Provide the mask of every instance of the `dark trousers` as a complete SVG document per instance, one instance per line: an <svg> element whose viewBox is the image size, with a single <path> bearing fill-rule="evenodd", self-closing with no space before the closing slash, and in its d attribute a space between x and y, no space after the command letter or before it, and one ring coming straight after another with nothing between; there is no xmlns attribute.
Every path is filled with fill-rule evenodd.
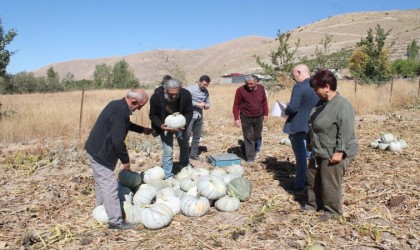
<svg viewBox="0 0 420 250"><path fill-rule="evenodd" d="M255 148L255 143L262 138L262 133L264 116L262 115L258 117L253 118L249 117L247 117L241 114L240 116L241 120L242 132L243 130L244 143L246 159L248 161L254 161L256 153Z"/></svg>
<svg viewBox="0 0 420 250"><path fill-rule="evenodd" d="M346 158L339 163L334 165L329 165L329 159L325 159L318 157L314 158L311 158L308 165L308 198L307 205L317 210L324 210L325 213L336 214L342 214L342 182L345 172L353 159L351 158Z"/></svg>
<svg viewBox="0 0 420 250"><path fill-rule="evenodd" d="M203 125L203 118L201 117L197 118L193 118L190 123L188 129L187 133L192 139L190 152L190 156L198 157L199 145L201 134L202 129Z"/></svg>

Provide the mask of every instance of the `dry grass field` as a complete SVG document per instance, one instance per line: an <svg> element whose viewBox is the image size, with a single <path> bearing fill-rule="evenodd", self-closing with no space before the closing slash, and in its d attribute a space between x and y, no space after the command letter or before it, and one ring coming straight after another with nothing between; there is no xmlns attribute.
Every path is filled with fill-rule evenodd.
<svg viewBox="0 0 420 250"><path fill-rule="evenodd" d="M299 209L299 202L283 186L293 181L294 171L294 157L290 147L279 144L279 140L287 135L282 133L284 119L272 116L264 127L262 152L258 157L255 164L244 164L245 176L252 182L254 189L250 199L242 203L240 209L233 213L218 212L213 206L205 216L196 219L177 214L168 227L158 230L148 230L139 224L135 229L122 232L110 230L95 221L91 215L94 205L94 182L83 148L83 143L102 108L111 100L125 96L126 90L85 91L81 126L79 131L81 92L0 96L1 110L0 128L0 249L305 249L315 245L321 246L325 249L417 249L420 245L420 170L420 103L418 97L418 82L394 81L392 96L390 98L390 84L379 87L358 85L355 94L353 81L339 81L339 91L353 103L357 113L357 134L360 144L360 151L344 180L344 215L338 219L324 222L318 220L319 213L302 213ZM201 161L192 161L193 166L211 169L211 165L204 160L206 156L216 153L237 152L242 134L240 130L233 126L232 107L234 93L238 85L213 85L209 87L213 107L205 113L205 125L201 146L207 150L200 155ZM127 139L133 170L139 172L160 164L161 156L160 144L157 138L129 133ZM369 148L369 143L385 132L390 132L406 140L409 146L402 152L381 151ZM291 90L269 90L270 108L276 100L288 102ZM132 115L132 121L146 126L150 125L147 106Z"/></svg>

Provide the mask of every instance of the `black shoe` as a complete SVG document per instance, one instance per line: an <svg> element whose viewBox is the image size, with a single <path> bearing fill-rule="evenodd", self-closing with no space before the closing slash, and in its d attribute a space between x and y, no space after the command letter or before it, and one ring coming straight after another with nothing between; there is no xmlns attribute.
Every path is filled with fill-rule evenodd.
<svg viewBox="0 0 420 250"><path fill-rule="evenodd" d="M193 160L199 160L201 159L197 156L190 156L189 158Z"/></svg>
<svg viewBox="0 0 420 250"><path fill-rule="evenodd" d="M295 190L293 190L295 196L298 197L302 197L306 196L307 192L306 188L295 188Z"/></svg>
<svg viewBox="0 0 420 250"><path fill-rule="evenodd" d="M109 224L108 227L110 229L122 230L131 229L135 227L135 225L123 222L124 223L118 224Z"/></svg>

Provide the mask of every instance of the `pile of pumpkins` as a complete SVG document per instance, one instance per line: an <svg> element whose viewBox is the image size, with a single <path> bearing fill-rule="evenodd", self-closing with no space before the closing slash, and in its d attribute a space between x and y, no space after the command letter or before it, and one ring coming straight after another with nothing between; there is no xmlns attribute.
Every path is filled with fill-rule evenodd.
<svg viewBox="0 0 420 250"><path fill-rule="evenodd" d="M243 177L244 170L239 164L226 167L215 167L210 170L202 168L195 168L191 166L184 167L175 177L164 180L164 171L159 165L148 169L142 173L126 170L120 171L118 175L119 188L118 192L123 205L126 221L132 224L141 224L149 229L159 229L168 226L171 222L174 216L181 213L186 216L191 217L199 217L204 215L209 211L212 204L217 210L225 212L232 212L238 210L240 206L240 202L246 201L250 196L252 192L252 185L250 181ZM108 223L108 218L103 204L94 209L92 215L99 223Z"/></svg>
<svg viewBox="0 0 420 250"><path fill-rule="evenodd" d="M384 133L378 138L370 143L370 147L376 149L394 151L400 151L404 149L408 146L406 141L393 135L392 133Z"/></svg>

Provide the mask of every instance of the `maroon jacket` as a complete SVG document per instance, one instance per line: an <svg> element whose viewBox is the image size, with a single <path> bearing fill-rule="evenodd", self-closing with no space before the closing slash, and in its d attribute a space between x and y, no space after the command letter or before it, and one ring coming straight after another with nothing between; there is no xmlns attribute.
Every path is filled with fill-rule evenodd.
<svg viewBox="0 0 420 250"><path fill-rule="evenodd" d="M265 89L263 85L257 84L255 88L251 91L247 89L244 85L238 88L236 91L233 107L234 120L239 120L239 116L240 112L244 116L252 118L262 116L268 116L268 103Z"/></svg>

